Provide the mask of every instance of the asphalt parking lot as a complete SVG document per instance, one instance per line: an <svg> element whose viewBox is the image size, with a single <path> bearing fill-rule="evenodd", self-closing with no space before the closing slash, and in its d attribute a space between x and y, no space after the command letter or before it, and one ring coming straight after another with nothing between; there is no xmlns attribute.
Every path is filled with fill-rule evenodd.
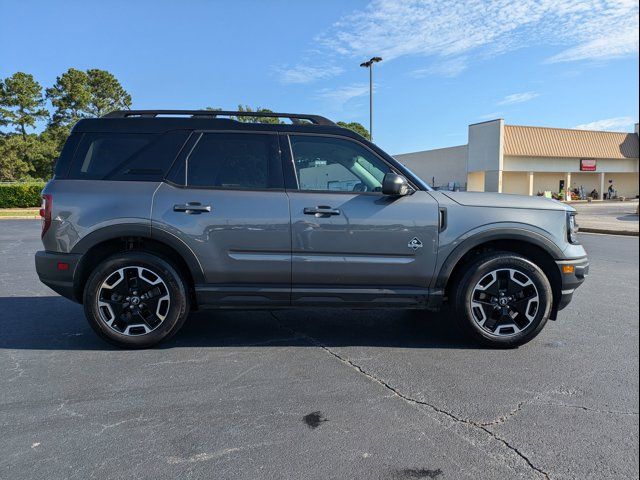
<svg viewBox="0 0 640 480"><path fill-rule="evenodd" d="M90 331L81 307L56 295L37 281L32 255L40 246L38 221L0 221L0 479L134 478L145 479L357 479L638 478L638 237L581 235L592 262L590 279L574 296L574 302L531 343L513 351L480 349L459 339L446 313L429 316L416 313L332 310L196 313L172 341L152 351L120 351L104 344Z"/></svg>

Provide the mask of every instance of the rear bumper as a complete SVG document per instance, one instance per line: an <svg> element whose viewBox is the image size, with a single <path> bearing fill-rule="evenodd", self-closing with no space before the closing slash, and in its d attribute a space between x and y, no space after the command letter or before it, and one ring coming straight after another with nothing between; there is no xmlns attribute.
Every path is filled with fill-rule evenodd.
<svg viewBox="0 0 640 480"><path fill-rule="evenodd" d="M74 280L75 272L81 257L79 254L74 254L56 253L44 251L37 251L35 257L35 261L36 271L39 277L40 281L59 294L76 302L82 301L76 298L74 284Z"/></svg>
<svg viewBox="0 0 640 480"><path fill-rule="evenodd" d="M575 290L582 284L589 273L589 262L588 258L585 257L577 259L557 261L558 269L559 267L562 282L561 295L557 310L561 310L567 306L571 301Z"/></svg>

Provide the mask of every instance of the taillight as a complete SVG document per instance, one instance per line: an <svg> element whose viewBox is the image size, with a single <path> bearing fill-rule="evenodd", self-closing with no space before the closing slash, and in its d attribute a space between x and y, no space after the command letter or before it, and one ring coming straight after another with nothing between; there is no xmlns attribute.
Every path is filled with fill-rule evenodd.
<svg viewBox="0 0 640 480"><path fill-rule="evenodd" d="M52 201L53 203L52 195L48 194L42 194L42 201L40 211L40 215L42 218L42 228L41 237L43 237L51 225L52 217Z"/></svg>

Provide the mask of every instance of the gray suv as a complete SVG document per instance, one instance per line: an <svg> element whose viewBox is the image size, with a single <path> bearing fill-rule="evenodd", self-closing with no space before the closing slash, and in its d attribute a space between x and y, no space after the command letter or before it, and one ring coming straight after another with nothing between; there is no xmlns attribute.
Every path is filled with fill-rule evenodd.
<svg viewBox="0 0 640 480"><path fill-rule="evenodd" d="M486 193L434 191L399 162L359 135L316 115L206 111L123 111L77 122L56 164L55 175L43 191L42 251L36 252L36 268L41 281L60 294L82 304L89 322L98 335L113 344L130 348L151 346L176 334L192 309L225 309L315 307L392 308L435 310L448 303L459 326L474 339L492 346L515 346L530 340L569 303L574 292L588 274L589 265L584 248L578 243L574 208L548 199Z"/></svg>

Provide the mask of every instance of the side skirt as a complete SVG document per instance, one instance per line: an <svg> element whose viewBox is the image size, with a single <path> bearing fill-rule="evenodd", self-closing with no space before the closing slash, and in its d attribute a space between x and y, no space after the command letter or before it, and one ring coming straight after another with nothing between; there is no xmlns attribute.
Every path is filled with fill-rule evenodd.
<svg viewBox="0 0 640 480"><path fill-rule="evenodd" d="M425 288L407 287L374 288L357 286L331 287L306 285L293 288L280 285L222 285L200 284L195 287L198 306L202 308L235 308L239 309L296 307L349 308L376 308L437 309L442 302L442 291Z"/></svg>

